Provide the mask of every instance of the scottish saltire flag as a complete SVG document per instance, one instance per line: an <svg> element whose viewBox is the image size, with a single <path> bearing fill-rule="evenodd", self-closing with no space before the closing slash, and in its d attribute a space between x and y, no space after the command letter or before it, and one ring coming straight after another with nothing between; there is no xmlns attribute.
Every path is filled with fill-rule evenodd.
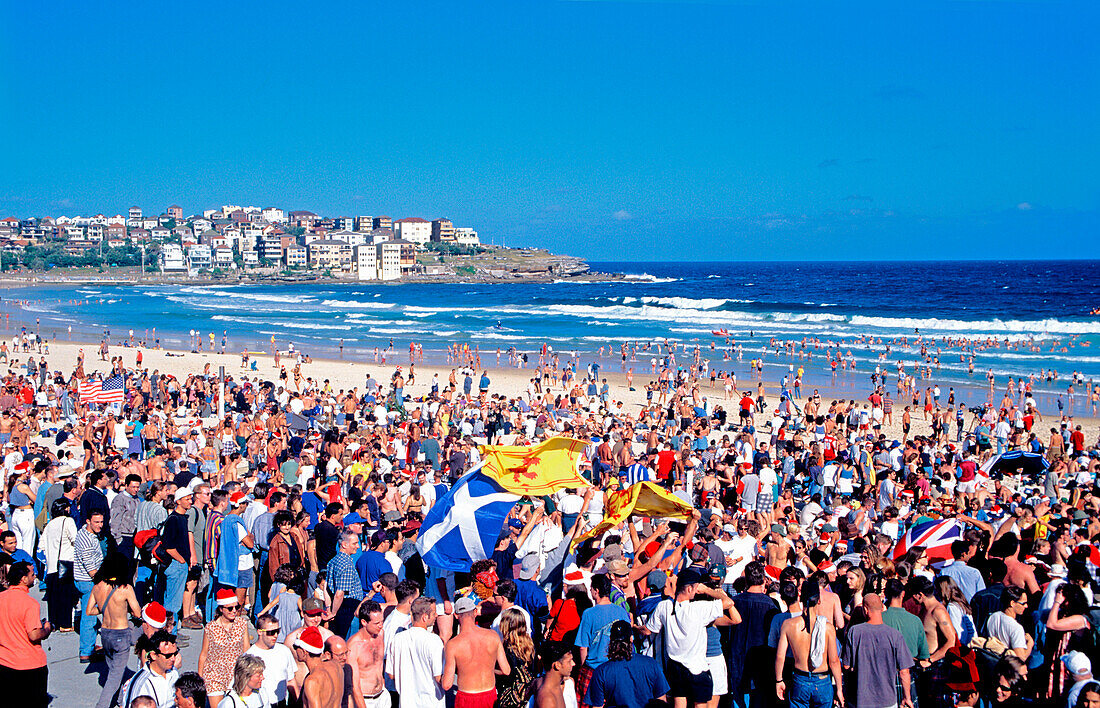
<svg viewBox="0 0 1100 708"><path fill-rule="evenodd" d="M434 504L424 519L416 545L426 565L447 570L467 571L474 561L488 558L493 551L507 517L520 496L509 492L481 471L479 466L459 479L451 490Z"/></svg>
<svg viewBox="0 0 1100 708"><path fill-rule="evenodd" d="M124 403L124 395L125 381L123 375L116 375L103 381L101 391L98 396L97 401L103 403L107 404L114 403Z"/></svg>
<svg viewBox="0 0 1100 708"><path fill-rule="evenodd" d="M899 560L912 548L923 547L927 557L934 561L941 561L951 557L950 548L952 542L961 538L963 526L953 518L940 521L928 520L917 524L909 529L895 547L894 554L894 560Z"/></svg>
<svg viewBox="0 0 1100 708"><path fill-rule="evenodd" d="M624 478L624 486L629 487L640 482L647 481L651 481L651 474L649 468L639 463L634 463L625 468L620 475Z"/></svg>

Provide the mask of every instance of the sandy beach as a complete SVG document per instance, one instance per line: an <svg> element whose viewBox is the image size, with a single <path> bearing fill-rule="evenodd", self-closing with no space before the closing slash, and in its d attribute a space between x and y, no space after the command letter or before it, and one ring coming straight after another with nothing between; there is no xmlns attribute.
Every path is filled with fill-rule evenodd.
<svg viewBox="0 0 1100 708"><path fill-rule="evenodd" d="M191 352L179 350L158 350L111 346L109 357L122 356L125 367L134 368L138 351L142 353L142 367L171 374L182 381L190 374L201 373L207 368L215 376L224 365L226 375L237 379L277 381L278 372L271 353L249 352L249 357L257 361L256 371L243 367L240 353ZM384 364L361 360L316 358L301 365L302 376L321 382L328 380L334 391L362 386L371 374L381 383L388 380L398 365L408 378L408 353L397 350ZM74 370L80 350L85 354L85 372L108 371L109 363L100 360L98 343L51 342L48 360L52 369L61 371L67 376ZM635 370L633 391L628 388L625 373L600 369L599 377L608 379L612 400L622 401L627 412L635 415L646 401L645 383L657 377ZM495 363L487 367L492 384L489 391L511 397L523 396L534 368L520 369L496 365L494 355L484 357ZM443 386L453 366L414 364L415 382L406 386L406 394L417 398L429 394L433 374L438 374ZM737 400L724 400L725 394L721 381L711 385L709 379L701 384L701 394L707 398L712 408L721 406L730 413L730 421L736 420ZM1100 433L1100 418L1072 416L1073 425L1081 425L1087 441L1095 441ZM893 424L884 424L881 431L890 439L902 439L901 415L904 405L895 404ZM913 409L911 435L927 435L931 433L930 422L923 419L923 409ZM764 380L765 398L770 412L779 402L779 383ZM864 401L871 391L867 390L847 392L842 396L822 395L823 408L833 399ZM1057 416L1045 416L1034 428L1046 442L1051 427L1057 425ZM755 399L758 379L738 378L740 391L750 390ZM280 364L290 371L294 359L282 351ZM12 369L30 354L13 355ZM554 392L562 392L559 386Z"/></svg>

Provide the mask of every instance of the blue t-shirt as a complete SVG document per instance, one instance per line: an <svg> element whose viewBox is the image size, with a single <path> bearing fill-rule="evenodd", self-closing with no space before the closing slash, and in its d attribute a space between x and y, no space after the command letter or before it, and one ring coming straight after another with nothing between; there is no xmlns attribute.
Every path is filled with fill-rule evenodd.
<svg viewBox="0 0 1100 708"><path fill-rule="evenodd" d="M585 663L594 669L607 661L607 654L610 637L610 629L614 622L620 620L630 622L630 617L627 611L615 604L596 605L584 611L582 615L575 642L576 646L587 648L588 652Z"/></svg>
<svg viewBox="0 0 1100 708"><path fill-rule="evenodd" d="M326 504L316 493L311 491L305 494L301 497L302 508L309 514L310 518L308 529L312 530L318 522L320 516L323 512Z"/></svg>
<svg viewBox="0 0 1100 708"><path fill-rule="evenodd" d="M625 661L605 662L594 671L584 699L585 703L591 705L602 705L606 708L646 708L650 701L666 694L670 688L660 666L654 658L634 653L630 659Z"/></svg>
<svg viewBox="0 0 1100 708"><path fill-rule="evenodd" d="M382 574L393 571L392 567L386 559L384 554L377 551L369 550L362 553L356 561L355 565L365 593L370 593L374 582L378 580Z"/></svg>

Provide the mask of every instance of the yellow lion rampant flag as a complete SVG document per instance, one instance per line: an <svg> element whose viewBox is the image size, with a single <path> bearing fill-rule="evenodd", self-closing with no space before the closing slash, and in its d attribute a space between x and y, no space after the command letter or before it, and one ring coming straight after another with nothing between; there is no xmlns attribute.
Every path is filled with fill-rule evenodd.
<svg viewBox="0 0 1100 708"><path fill-rule="evenodd" d="M600 535L617 526L632 516L643 516L657 518L692 519L694 509L691 505L662 488L654 482L644 481L635 484L626 489L606 493L604 519L593 528L578 536L574 542L574 547L589 538Z"/></svg>
<svg viewBox="0 0 1100 708"><path fill-rule="evenodd" d="M563 488L583 488L591 485L579 473L579 466L583 451L589 442L565 437L555 437L543 443L532 446L479 446L479 451L484 461L481 471L502 486L506 491L520 495L541 496L553 493Z"/></svg>

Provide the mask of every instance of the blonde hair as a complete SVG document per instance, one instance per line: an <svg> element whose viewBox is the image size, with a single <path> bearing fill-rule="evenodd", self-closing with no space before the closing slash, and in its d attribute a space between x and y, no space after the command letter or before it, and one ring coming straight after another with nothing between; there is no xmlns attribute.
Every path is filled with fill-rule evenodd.
<svg viewBox="0 0 1100 708"><path fill-rule="evenodd" d="M529 664L533 661L535 651L533 641L528 631L526 619L522 612L514 607L510 607L501 614L500 628L504 646L525 664Z"/></svg>
<svg viewBox="0 0 1100 708"><path fill-rule="evenodd" d="M251 654L243 654L235 661L234 670L233 690L239 695L245 690L251 677L257 673L262 672L265 668L265 663L261 658Z"/></svg>

